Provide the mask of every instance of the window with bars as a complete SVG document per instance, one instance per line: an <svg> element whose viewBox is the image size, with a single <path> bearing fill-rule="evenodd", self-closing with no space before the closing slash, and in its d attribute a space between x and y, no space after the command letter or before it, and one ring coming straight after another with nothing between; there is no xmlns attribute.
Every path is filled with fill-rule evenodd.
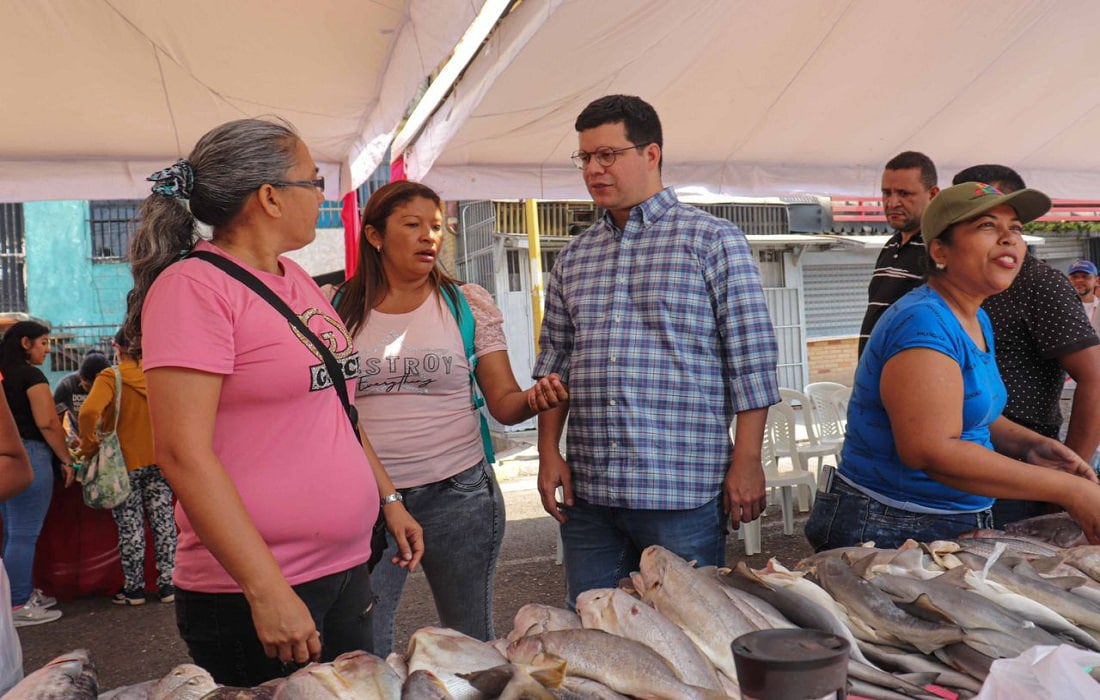
<svg viewBox="0 0 1100 700"><path fill-rule="evenodd" d="M89 221L91 233L92 255L93 262L117 262L125 259L127 254L129 233L132 226L136 226L142 200L97 200L89 202Z"/></svg>
<svg viewBox="0 0 1100 700"><path fill-rule="evenodd" d="M21 203L0 203L0 312L24 312L28 311L25 283L24 224L23 206Z"/></svg>

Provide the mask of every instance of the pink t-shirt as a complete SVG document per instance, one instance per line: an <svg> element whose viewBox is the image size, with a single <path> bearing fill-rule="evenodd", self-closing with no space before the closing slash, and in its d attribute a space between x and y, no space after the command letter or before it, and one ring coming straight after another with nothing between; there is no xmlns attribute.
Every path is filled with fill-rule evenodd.
<svg viewBox="0 0 1100 700"><path fill-rule="evenodd" d="M251 290L215 266L201 259L186 259L168 267L151 287L142 311L144 368L177 367L223 375L212 446L240 495L252 519L291 585L309 581L356 566L369 559L371 529L380 509L376 480L319 356L278 311ZM310 277L295 263L282 257L283 277L246 267L290 306L337 357L343 367L352 395L359 357L342 322ZM179 588L203 592L240 592L240 588L198 539L184 511L177 506L176 516L180 529L174 579ZM195 247L230 257L202 240Z"/></svg>
<svg viewBox="0 0 1100 700"><path fill-rule="evenodd" d="M363 364L356 391L356 404L371 442L397 488L409 488L439 481L472 467L484 457L477 412L472 408L469 367L457 321L441 298L434 292L412 313L388 314L372 311L355 340ZM486 290L471 283L461 287L475 318L475 356L480 357L493 351L506 351L501 313Z"/></svg>

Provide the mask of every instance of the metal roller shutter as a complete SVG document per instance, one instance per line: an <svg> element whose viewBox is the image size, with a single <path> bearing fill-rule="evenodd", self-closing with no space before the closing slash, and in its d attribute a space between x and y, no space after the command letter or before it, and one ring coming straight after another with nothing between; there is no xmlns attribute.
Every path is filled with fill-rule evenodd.
<svg viewBox="0 0 1100 700"><path fill-rule="evenodd" d="M1032 248L1033 253L1040 259L1050 262L1056 266L1058 261L1073 261L1087 256L1088 252L1087 241L1075 238L1062 238L1047 236L1042 244Z"/></svg>
<svg viewBox="0 0 1100 700"><path fill-rule="evenodd" d="M858 335L867 304L867 286L874 268L873 260L865 264L853 264L829 266L819 265L803 267L804 304L806 319L806 335L809 340L825 337Z"/></svg>

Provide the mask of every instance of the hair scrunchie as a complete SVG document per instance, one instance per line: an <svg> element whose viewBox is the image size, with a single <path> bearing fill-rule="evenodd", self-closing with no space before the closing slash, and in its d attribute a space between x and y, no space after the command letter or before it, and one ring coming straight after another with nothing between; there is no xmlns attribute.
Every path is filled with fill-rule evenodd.
<svg viewBox="0 0 1100 700"><path fill-rule="evenodd" d="M179 159L173 166L157 171L145 179L154 183L151 189L155 193L174 198L185 199L190 199L192 193L194 181L194 173L191 164L185 159Z"/></svg>

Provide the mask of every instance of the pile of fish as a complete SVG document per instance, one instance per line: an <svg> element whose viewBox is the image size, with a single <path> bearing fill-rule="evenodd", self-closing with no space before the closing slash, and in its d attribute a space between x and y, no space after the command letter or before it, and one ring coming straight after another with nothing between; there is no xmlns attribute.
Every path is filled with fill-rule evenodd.
<svg viewBox="0 0 1100 700"><path fill-rule="evenodd" d="M1015 657L1032 646L1068 644L1100 653L1100 548L1080 544L1063 516L1045 516L1008 531L976 531L955 541L907 543L895 551L868 546L839 549L811 556L789 570L773 559L759 571L740 563L733 569L698 568L659 546L645 549L638 572L618 588L587 591L577 598L577 612L533 603L520 609L508 636L486 644L449 629L427 627L414 632L406 652L381 659L363 651L345 654L330 663L308 665L287 677L253 688L220 687L199 667L182 664L166 677L99 695L112 700L402 698L534 698L637 698L702 699L740 697L731 641L754 630L802 627L838 634L849 642L849 693L869 698L939 698L925 687L937 686L963 698L975 696L995 659ZM4 698L97 698L94 669L85 651L62 656L25 679Z"/></svg>

